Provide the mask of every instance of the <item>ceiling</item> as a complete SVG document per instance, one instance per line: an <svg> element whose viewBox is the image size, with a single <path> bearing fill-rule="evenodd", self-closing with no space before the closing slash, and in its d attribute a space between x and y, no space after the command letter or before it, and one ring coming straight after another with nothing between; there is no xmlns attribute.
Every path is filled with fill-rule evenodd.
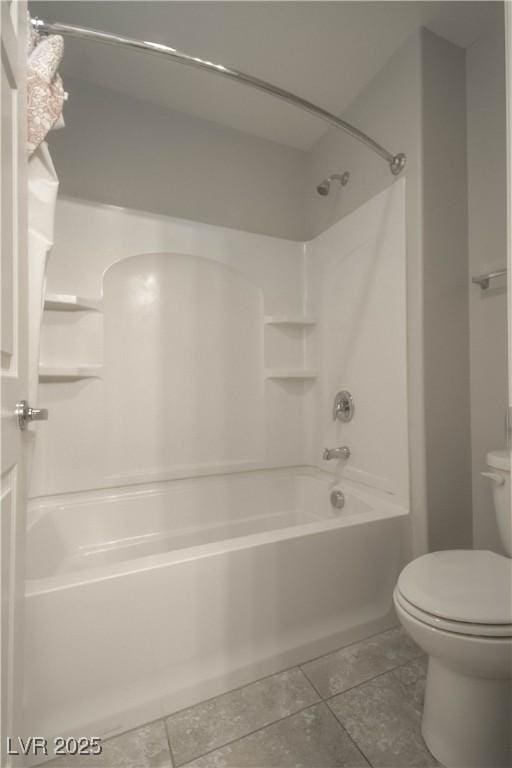
<svg viewBox="0 0 512 768"><path fill-rule="evenodd" d="M188 53L241 70L285 88L337 114L342 112L380 69L408 35L422 26L462 47L470 46L486 27L503 14L502 3L488 1L390 2L278 2L176 2L154 1L50 2L30 2L31 13L47 20L72 23L171 45ZM207 73L147 55L67 38L62 75L82 79L154 103L300 149L308 149L327 128L323 122L269 96Z"/></svg>

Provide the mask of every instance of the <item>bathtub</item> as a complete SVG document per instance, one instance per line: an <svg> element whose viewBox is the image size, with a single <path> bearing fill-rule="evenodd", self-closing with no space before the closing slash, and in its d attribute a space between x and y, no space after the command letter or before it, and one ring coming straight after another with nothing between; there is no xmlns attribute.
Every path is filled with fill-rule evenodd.
<svg viewBox="0 0 512 768"><path fill-rule="evenodd" d="M408 510L390 495L350 482L339 483L329 474L306 466L179 480L34 500L29 507L26 607L25 732L39 735L110 736L384 629L396 623L392 611L392 591L399 571L408 556ZM334 488L345 493L344 509L333 509L329 496Z"/></svg>

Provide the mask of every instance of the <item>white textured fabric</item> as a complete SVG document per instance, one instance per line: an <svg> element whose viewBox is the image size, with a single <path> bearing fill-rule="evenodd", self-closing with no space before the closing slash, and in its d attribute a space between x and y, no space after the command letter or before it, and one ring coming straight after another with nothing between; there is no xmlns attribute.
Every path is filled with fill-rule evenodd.
<svg viewBox="0 0 512 768"><path fill-rule="evenodd" d="M29 20L29 34L27 72L27 140L29 157L33 154L52 128L62 125L62 108L65 98L63 83L57 72L58 67L62 59L64 46L63 37L56 35L40 36L35 33Z"/></svg>

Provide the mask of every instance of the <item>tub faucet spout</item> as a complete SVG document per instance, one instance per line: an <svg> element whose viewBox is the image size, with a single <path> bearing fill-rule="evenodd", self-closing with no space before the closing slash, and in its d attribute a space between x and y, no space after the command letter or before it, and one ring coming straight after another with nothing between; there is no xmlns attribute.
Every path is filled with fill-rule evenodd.
<svg viewBox="0 0 512 768"><path fill-rule="evenodd" d="M346 446L330 449L326 448L323 453L323 460L342 459L348 459L350 456L350 448Z"/></svg>

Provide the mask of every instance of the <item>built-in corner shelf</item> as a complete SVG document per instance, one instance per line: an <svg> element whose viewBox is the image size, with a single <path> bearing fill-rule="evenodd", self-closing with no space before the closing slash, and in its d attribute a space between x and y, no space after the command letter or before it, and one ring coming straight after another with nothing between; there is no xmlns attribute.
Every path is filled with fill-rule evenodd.
<svg viewBox="0 0 512 768"><path fill-rule="evenodd" d="M311 316L289 315L277 315L273 316L267 314L264 318L264 325L285 326L291 326L304 327L316 325L316 318Z"/></svg>
<svg viewBox="0 0 512 768"><path fill-rule="evenodd" d="M493 270L492 271L472 277L472 283L479 285L482 290L487 290L490 285L490 281L499 278L505 277L507 274L507 268Z"/></svg>
<svg viewBox="0 0 512 768"><path fill-rule="evenodd" d="M85 298L76 295L68 294L47 294L44 303L44 309L48 311L65 311L69 312L82 311L101 311L101 300Z"/></svg>
<svg viewBox="0 0 512 768"><path fill-rule="evenodd" d="M315 369L267 369L264 376L268 379L293 380L309 380L316 379L318 375L318 371Z"/></svg>
<svg viewBox="0 0 512 768"><path fill-rule="evenodd" d="M39 381L48 383L53 382L71 382L84 379L101 378L102 372L102 366L95 365L91 366L47 366L43 365L39 367Z"/></svg>

